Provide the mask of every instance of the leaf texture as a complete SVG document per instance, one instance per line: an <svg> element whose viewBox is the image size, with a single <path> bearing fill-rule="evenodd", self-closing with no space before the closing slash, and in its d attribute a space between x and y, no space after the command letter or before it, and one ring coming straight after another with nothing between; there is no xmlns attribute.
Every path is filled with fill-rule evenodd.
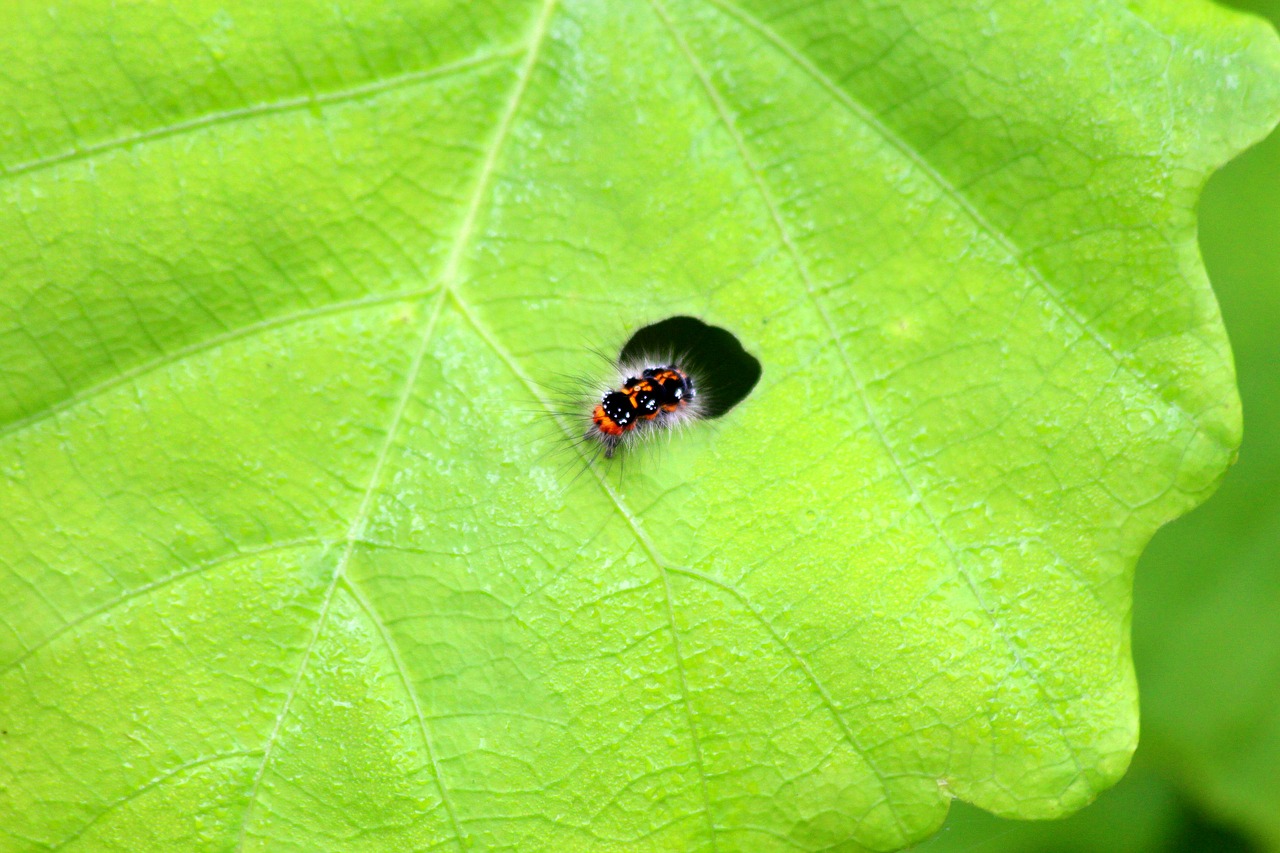
<svg viewBox="0 0 1280 853"><path fill-rule="evenodd" d="M1127 636L1132 564L1153 530L1211 493L1239 442L1239 411L1227 341L1195 248L1194 200L1209 171L1267 130L1280 111L1276 41L1268 29L1201 3L788 3L717 0L113 5L87 1L5 9L0 298L0 835L11 849L897 849L935 829L955 796L1007 816L1050 817L1078 808L1122 774L1136 739L1136 696ZM636 324L687 313L733 330L765 366L760 387L714 430L704 425L621 472L597 466L575 480L552 450L573 432L537 413L555 375L592 369L589 347L616 347Z"/></svg>

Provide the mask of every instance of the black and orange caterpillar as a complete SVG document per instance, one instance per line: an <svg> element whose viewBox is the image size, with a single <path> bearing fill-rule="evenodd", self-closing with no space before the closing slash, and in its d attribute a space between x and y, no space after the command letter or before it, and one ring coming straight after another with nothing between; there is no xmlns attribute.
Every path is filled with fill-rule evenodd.
<svg viewBox="0 0 1280 853"><path fill-rule="evenodd" d="M665 365L624 372L625 377L620 388L607 390L592 410L592 427L587 436L602 443L605 458L611 458L626 440L646 429L673 425L696 414L695 404L696 398L694 383L690 375L675 365Z"/></svg>

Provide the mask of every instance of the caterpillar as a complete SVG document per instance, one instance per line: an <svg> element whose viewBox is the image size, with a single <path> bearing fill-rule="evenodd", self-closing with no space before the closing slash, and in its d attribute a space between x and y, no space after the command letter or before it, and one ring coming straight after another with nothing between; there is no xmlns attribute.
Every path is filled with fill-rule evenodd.
<svg viewBox="0 0 1280 853"><path fill-rule="evenodd" d="M653 366L641 366L622 370L624 376L617 387L603 393L591 412L592 425L586 436L601 443L605 458L612 458L622 444L632 437L640 436L646 431L664 428L699 417L701 410L694 381L690 374L675 364L660 364Z"/></svg>

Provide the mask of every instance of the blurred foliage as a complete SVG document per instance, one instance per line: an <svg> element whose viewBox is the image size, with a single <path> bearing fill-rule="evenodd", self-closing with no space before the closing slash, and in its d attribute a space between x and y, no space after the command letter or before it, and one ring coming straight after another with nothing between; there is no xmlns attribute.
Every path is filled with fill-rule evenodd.
<svg viewBox="0 0 1280 853"><path fill-rule="evenodd" d="M1280 324L1280 134L1275 134L1211 179L1201 203L1201 246L1233 345L1244 407L1245 436L1239 459L1217 495L1203 507L1157 534L1138 567L1133 632L1143 714L1142 745L1127 779L1069 820L1041 823L1006 821L958 804L940 835L915 849L923 853L1179 853L1280 850L1280 576L1280 380L1280 350L1275 337ZM1253 0L1229 4L1280 23L1280 0Z"/></svg>

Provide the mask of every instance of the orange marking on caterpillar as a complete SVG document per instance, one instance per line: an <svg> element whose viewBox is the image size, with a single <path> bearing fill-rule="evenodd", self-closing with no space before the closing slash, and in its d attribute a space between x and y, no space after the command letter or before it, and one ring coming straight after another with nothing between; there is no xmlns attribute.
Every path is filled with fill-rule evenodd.
<svg viewBox="0 0 1280 853"><path fill-rule="evenodd" d="M595 436L604 446L604 455L611 458L627 435L639 427L654 428L675 423L677 414L691 406L694 399L694 385L688 374L674 366L644 367L638 376L627 376L619 389L609 389L592 409L593 431L588 433L588 437Z"/></svg>

